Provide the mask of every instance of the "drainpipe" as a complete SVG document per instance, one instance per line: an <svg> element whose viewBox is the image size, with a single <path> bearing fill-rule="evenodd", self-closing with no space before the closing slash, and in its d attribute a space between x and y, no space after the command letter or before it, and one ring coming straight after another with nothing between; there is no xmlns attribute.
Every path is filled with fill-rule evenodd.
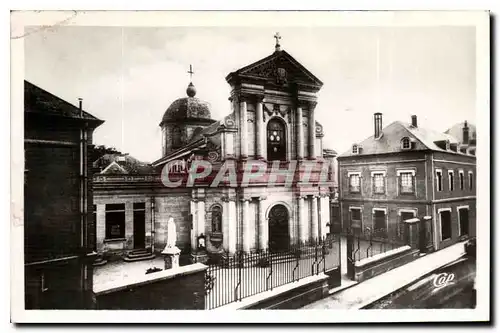
<svg viewBox="0 0 500 333"><path fill-rule="evenodd" d="M153 195L151 198L151 253L154 253L155 243L155 198Z"/></svg>

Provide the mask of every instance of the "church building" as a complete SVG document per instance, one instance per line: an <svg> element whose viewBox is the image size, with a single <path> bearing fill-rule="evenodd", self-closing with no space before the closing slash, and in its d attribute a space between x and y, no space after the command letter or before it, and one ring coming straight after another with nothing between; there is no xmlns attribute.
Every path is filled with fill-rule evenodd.
<svg viewBox="0 0 500 333"><path fill-rule="evenodd" d="M129 168L126 161L128 157L120 157L123 163L112 161L109 168L104 166L94 177L94 204L97 223L97 243L99 253L115 252L126 254L129 260L134 260L135 256L132 250L147 249L150 255L163 250L167 237L167 221L172 217L177 227L177 246L186 253L196 250L199 238L203 238L208 253L234 253L240 250L247 252L262 250L281 251L293 244L317 240L329 234L330 218L330 199L336 188L333 164L336 152L323 146L323 126L315 120L316 94L324 84L289 54L280 47L277 33L275 49L269 56L228 74L225 81L231 86L229 114L220 120L212 119L210 104L196 97L197 90L191 81L186 89L187 96L175 100L166 110L159 125L162 132L162 156L149 167Z"/></svg>

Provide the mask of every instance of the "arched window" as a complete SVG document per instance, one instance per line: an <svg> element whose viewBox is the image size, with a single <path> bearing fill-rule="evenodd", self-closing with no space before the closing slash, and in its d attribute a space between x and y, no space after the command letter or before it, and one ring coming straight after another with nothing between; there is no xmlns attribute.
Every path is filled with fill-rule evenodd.
<svg viewBox="0 0 500 333"><path fill-rule="evenodd" d="M212 228L212 232L222 232L222 210L220 206L213 206L211 213L211 218L212 224L211 222Z"/></svg>
<svg viewBox="0 0 500 333"><path fill-rule="evenodd" d="M175 149L180 148L182 145L182 134L181 130L178 126L174 126L172 129L172 148Z"/></svg>
<svg viewBox="0 0 500 333"><path fill-rule="evenodd" d="M404 149L410 149L411 147L411 143L410 138L406 137L403 137L401 141L401 148Z"/></svg>
<svg viewBox="0 0 500 333"><path fill-rule="evenodd" d="M267 128L267 160L286 160L286 135L285 124L280 120L276 118L272 118L268 123Z"/></svg>

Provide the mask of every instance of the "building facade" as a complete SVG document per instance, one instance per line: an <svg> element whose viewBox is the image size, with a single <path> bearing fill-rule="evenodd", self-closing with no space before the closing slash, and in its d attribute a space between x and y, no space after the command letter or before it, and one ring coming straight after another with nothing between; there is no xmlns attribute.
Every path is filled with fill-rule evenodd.
<svg viewBox="0 0 500 333"><path fill-rule="evenodd" d="M187 96L174 101L164 114L160 124L163 133L162 156L151 164L155 172L148 174L136 174L126 173L119 175L96 174L95 178L98 230L108 224L107 211L119 204L124 220L125 237L114 240L105 238L99 246L104 249L112 244L126 252L137 247L134 243L135 204L143 201L145 213L145 246L159 252L164 248L167 236L167 221L172 217L177 227L177 246L186 252L195 251L200 237L204 239L207 252L233 254L237 251L282 250L293 244L317 239L328 234L330 217L330 195L336 186L332 165L336 153L323 147L323 127L315 119L316 95L323 83L277 44L274 52L265 58L231 73L225 79L231 87L229 115L218 121L211 119L210 104L197 98L195 86L191 82L186 90Z"/></svg>
<svg viewBox="0 0 500 333"><path fill-rule="evenodd" d="M76 107L25 80L25 136L24 141L25 161L24 208L25 309L69 309L88 308L92 303L92 262L95 258L95 224L91 214L92 202L92 169L87 159L92 149L92 132L104 122L82 110L82 106Z"/></svg>
<svg viewBox="0 0 500 333"><path fill-rule="evenodd" d="M422 245L427 251L440 249L467 237L475 237L476 213L476 172L475 139L469 140L469 135L475 138L475 128L466 122L455 126L446 133L441 133L419 127L416 116L412 116L411 124L395 121L383 129L381 113L375 113L374 118L374 135L359 143L353 144L352 149L338 157L339 201L342 229L358 232L372 231L373 235L403 237L403 221L412 218L430 217L431 219L421 225ZM449 132L458 133L459 137L452 136ZM456 131L460 127L463 131Z"/></svg>

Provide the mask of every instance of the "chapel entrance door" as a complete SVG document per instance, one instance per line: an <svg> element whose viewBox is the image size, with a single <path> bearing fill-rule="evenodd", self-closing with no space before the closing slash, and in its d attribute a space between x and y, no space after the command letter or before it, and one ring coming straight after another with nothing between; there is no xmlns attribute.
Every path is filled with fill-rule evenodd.
<svg viewBox="0 0 500 333"><path fill-rule="evenodd" d="M269 247L270 251L275 252L283 251L288 249L289 245L289 216L287 208L280 204L274 206L269 213Z"/></svg>

